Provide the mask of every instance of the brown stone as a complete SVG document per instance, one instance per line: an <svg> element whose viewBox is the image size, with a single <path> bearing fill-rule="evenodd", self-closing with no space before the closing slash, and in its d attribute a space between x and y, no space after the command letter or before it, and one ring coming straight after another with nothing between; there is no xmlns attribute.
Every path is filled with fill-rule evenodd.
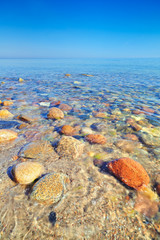
<svg viewBox="0 0 160 240"><path fill-rule="evenodd" d="M0 143L5 142L16 139L18 135L17 133L11 130L5 129L1 129L0 132Z"/></svg>
<svg viewBox="0 0 160 240"><path fill-rule="evenodd" d="M142 189L149 184L150 179L147 173L141 164L133 160L134 159L123 157L125 158L120 158L111 162L108 163L108 168L111 172L114 175L120 180L130 187L140 190Z"/></svg>
<svg viewBox="0 0 160 240"><path fill-rule="evenodd" d="M32 183L35 179L42 175L42 174L44 171L44 166L37 162L23 162L16 165L14 171L14 176L16 181L21 184L28 184Z"/></svg>
<svg viewBox="0 0 160 240"><path fill-rule="evenodd" d="M13 102L11 101L3 101L3 106L8 106L13 105Z"/></svg>
<svg viewBox="0 0 160 240"><path fill-rule="evenodd" d="M99 134L89 134L87 135L86 135L85 139L88 141L93 144L102 144L102 145L106 143L106 139L103 135Z"/></svg>
<svg viewBox="0 0 160 240"><path fill-rule="evenodd" d="M75 129L69 125L64 125L61 129L61 133L68 136L73 136L75 133Z"/></svg>
<svg viewBox="0 0 160 240"><path fill-rule="evenodd" d="M134 134L129 134L129 133L124 136L124 137L128 139L128 140L137 141L138 141L138 137Z"/></svg>
<svg viewBox="0 0 160 240"><path fill-rule="evenodd" d="M2 109L1 111L0 109L0 118L4 119L11 118L14 116L14 115L7 110L6 109Z"/></svg>
<svg viewBox="0 0 160 240"><path fill-rule="evenodd" d="M61 109L63 111L69 111L73 108L67 104L62 104L64 103L60 104L59 109Z"/></svg>
<svg viewBox="0 0 160 240"><path fill-rule="evenodd" d="M143 110L146 112L150 113L154 113L156 111L148 107L144 106L143 105Z"/></svg>
<svg viewBox="0 0 160 240"><path fill-rule="evenodd" d="M48 115L46 116L50 119L63 119L64 117L64 113L58 108L54 107L50 109Z"/></svg>

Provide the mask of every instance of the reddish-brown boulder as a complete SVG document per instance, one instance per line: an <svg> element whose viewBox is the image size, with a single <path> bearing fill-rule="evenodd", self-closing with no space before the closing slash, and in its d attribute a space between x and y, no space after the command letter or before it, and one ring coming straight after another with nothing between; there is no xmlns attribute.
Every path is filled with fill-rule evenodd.
<svg viewBox="0 0 160 240"><path fill-rule="evenodd" d="M120 158L111 162L108 163L108 169L120 180L130 187L140 190L144 188L149 183L150 179L147 173L141 164L137 162L132 159L124 157L125 158Z"/></svg>

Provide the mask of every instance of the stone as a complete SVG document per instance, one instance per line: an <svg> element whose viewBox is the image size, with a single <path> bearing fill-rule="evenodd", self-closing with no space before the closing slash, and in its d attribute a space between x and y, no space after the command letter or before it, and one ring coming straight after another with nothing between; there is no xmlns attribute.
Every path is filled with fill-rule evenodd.
<svg viewBox="0 0 160 240"><path fill-rule="evenodd" d="M11 130L7 129L0 129L0 143L1 143L13 140L17 138L18 134L15 132Z"/></svg>
<svg viewBox="0 0 160 240"><path fill-rule="evenodd" d="M67 104L63 104L63 103L59 105L59 109L61 109L63 111L69 111L73 108Z"/></svg>
<svg viewBox="0 0 160 240"><path fill-rule="evenodd" d="M61 133L68 136L73 136L74 135L76 131L75 130L72 126L68 125L64 125L61 129Z"/></svg>
<svg viewBox="0 0 160 240"><path fill-rule="evenodd" d="M128 139L128 140L137 141L138 141L138 137L134 134L129 134L129 133L124 136L124 137Z"/></svg>
<svg viewBox="0 0 160 240"><path fill-rule="evenodd" d="M20 77L18 81L20 82L22 82L25 81L21 78Z"/></svg>
<svg viewBox="0 0 160 240"><path fill-rule="evenodd" d="M64 113L58 108L54 107L50 109L48 115L46 116L50 119L63 119L64 117Z"/></svg>
<svg viewBox="0 0 160 240"><path fill-rule="evenodd" d="M150 218L154 217L157 213L159 209L159 203L156 201L151 200L151 199L143 194L144 193L138 192L136 199L135 206L134 205L135 210L139 212L149 218Z"/></svg>
<svg viewBox="0 0 160 240"><path fill-rule="evenodd" d="M150 180L150 179L147 173L141 164L133 160L134 159L123 157L125 158L120 158L110 162L107 165L108 168L111 173L124 183L130 187L131 187L137 190L141 190L147 186L149 184Z"/></svg>
<svg viewBox="0 0 160 240"><path fill-rule="evenodd" d="M21 157L23 157L27 158L34 159L42 157L52 155L50 154L55 154L56 156L56 154L53 147L52 146L48 141L44 141L41 140L37 141L31 142L23 147L20 151L18 155Z"/></svg>
<svg viewBox="0 0 160 240"><path fill-rule="evenodd" d="M94 131L103 132L108 130L108 127L106 123L93 123L91 126L91 127Z"/></svg>
<svg viewBox="0 0 160 240"><path fill-rule="evenodd" d="M103 135L99 134L88 134L85 138L86 140L93 144L102 144L102 145L106 143L106 139Z"/></svg>
<svg viewBox="0 0 160 240"><path fill-rule="evenodd" d="M20 115L18 116L17 117L18 121L19 120L30 124L36 120L31 118L28 116L24 115Z"/></svg>
<svg viewBox="0 0 160 240"><path fill-rule="evenodd" d="M147 145L147 146L160 147L160 137L157 137L152 135L145 132L140 132L138 135L143 143Z"/></svg>
<svg viewBox="0 0 160 240"><path fill-rule="evenodd" d="M65 74L66 77L70 77L72 75L70 74Z"/></svg>
<svg viewBox="0 0 160 240"><path fill-rule="evenodd" d="M44 171L44 169L43 165L37 162L24 162L17 164L14 169L14 175L16 182L20 183L21 184L30 184L36 179L41 176Z"/></svg>
<svg viewBox="0 0 160 240"><path fill-rule="evenodd" d="M97 113L93 113L93 116L97 118L107 118L107 114L103 112L95 112Z"/></svg>
<svg viewBox="0 0 160 240"><path fill-rule="evenodd" d="M122 139L118 140L115 144L117 147L124 151L129 153L133 152L135 148L142 148L142 144L141 143L130 140L129 140Z"/></svg>
<svg viewBox="0 0 160 240"><path fill-rule="evenodd" d="M82 76L93 77L93 75L89 74L81 74Z"/></svg>
<svg viewBox="0 0 160 240"><path fill-rule="evenodd" d="M71 159L75 159L81 156L83 152L84 146L84 144L78 140L70 136L63 136L59 142L57 148L57 153L62 157L70 158Z"/></svg>
<svg viewBox="0 0 160 240"><path fill-rule="evenodd" d="M155 110L150 108L146 106L143 106L143 111L147 112L148 113L154 113L155 111Z"/></svg>
<svg viewBox="0 0 160 240"><path fill-rule="evenodd" d="M68 182L69 184L69 179L66 175L59 173L50 173L41 178L33 187L32 194L31 192L30 198L42 204L54 204L58 202L62 197L65 190L65 187Z"/></svg>
<svg viewBox="0 0 160 240"><path fill-rule="evenodd" d="M13 105L13 101L3 101L3 106L8 106Z"/></svg>
<svg viewBox="0 0 160 240"><path fill-rule="evenodd" d="M92 128L87 127L83 127L81 130L81 134L86 135L88 134L92 134L94 132L90 129Z"/></svg>
<svg viewBox="0 0 160 240"><path fill-rule="evenodd" d="M4 119L11 118L14 116L14 115L7 110L6 109L2 109L1 111L0 109L0 118Z"/></svg>

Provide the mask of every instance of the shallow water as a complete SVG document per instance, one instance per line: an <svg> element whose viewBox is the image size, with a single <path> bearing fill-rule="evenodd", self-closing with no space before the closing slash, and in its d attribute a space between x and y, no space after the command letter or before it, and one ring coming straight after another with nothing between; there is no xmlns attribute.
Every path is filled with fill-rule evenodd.
<svg viewBox="0 0 160 240"><path fill-rule="evenodd" d="M127 187L110 174L94 166L93 162L94 158L99 158L107 162L122 157L130 157L142 164L152 180L150 185L153 190L160 172L159 164L160 156L160 147L158 143L160 134L160 59L48 59L0 59L0 101L11 99L14 104L8 107L0 106L6 108L14 115L14 119L0 121L0 128L8 128L18 132L18 138L12 142L0 145L0 163L1 171L0 175L1 193L0 212L1 222L0 239L133 239L160 239L160 215L159 211L154 217L149 218L138 212L134 208L136 197L136 191ZM44 154L38 156L34 160L40 162L45 166L46 172L59 172L67 174L71 182L61 201L55 205L42 205L31 201L24 186L16 185L7 174L7 169L22 160L15 157L26 144L39 140L46 140L52 144L54 148L61 137L59 130L63 124L78 126L80 130L75 137L85 144L84 154L77 159L60 158L57 154L52 155ZM65 115L64 119L55 121L46 118L50 107L54 106L56 101L70 105L72 110L64 111ZM104 145L91 145L86 141L82 132L85 127L94 133L104 134L108 142ZM117 146L117 141L125 139L128 132L137 136L138 147L129 150ZM19 114L26 115L35 120L23 128L17 127L24 122L17 119ZM143 133L149 133L149 137L154 138L156 146L147 144L143 137ZM127 118L133 118L141 129L137 130L126 123ZM105 117L95 117L95 113L105 113ZM141 114L136 114L133 110L140 110ZM23 83L18 81L19 77L24 79ZM72 75L69 77L65 77L66 72ZM90 74L94 76L86 76L81 74ZM95 124L100 127L95 128ZM91 152L95 154L93 158Z"/></svg>

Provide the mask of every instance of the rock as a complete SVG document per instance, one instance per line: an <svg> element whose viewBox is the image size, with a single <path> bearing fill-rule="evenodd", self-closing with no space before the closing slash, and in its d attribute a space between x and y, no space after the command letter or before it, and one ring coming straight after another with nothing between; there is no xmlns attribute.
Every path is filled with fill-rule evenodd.
<svg viewBox="0 0 160 240"><path fill-rule="evenodd" d="M69 111L73 108L67 104L63 104L63 103L59 105L59 109L61 109L63 111Z"/></svg>
<svg viewBox="0 0 160 240"><path fill-rule="evenodd" d="M120 139L122 140L118 140L115 144L117 147L124 151L129 153L134 151L135 148L142 148L142 144L141 143L130 140Z"/></svg>
<svg viewBox="0 0 160 240"><path fill-rule="evenodd" d="M137 109L138 110L133 110L132 113L136 115L143 114L144 114L144 111Z"/></svg>
<svg viewBox="0 0 160 240"><path fill-rule="evenodd" d="M154 217L157 213L159 209L159 205L157 201L154 201L149 198L142 193L140 192L138 192L134 208L139 212L146 216L146 217L150 218Z"/></svg>
<svg viewBox="0 0 160 240"><path fill-rule="evenodd" d="M3 106L8 106L13 105L13 102L11 101L3 101Z"/></svg>
<svg viewBox="0 0 160 240"><path fill-rule="evenodd" d="M89 74L81 74L82 76L93 77L93 75Z"/></svg>
<svg viewBox="0 0 160 240"><path fill-rule="evenodd" d="M160 137L156 137L152 135L145 132L142 132L138 134L138 135L143 143L149 146L158 147L160 146Z"/></svg>
<svg viewBox="0 0 160 240"><path fill-rule="evenodd" d="M84 144L78 140L70 136L63 136L59 142L57 148L57 153L62 157L70 158L71 159L75 159L82 155L84 147Z"/></svg>
<svg viewBox="0 0 160 240"><path fill-rule="evenodd" d="M60 105L61 101L52 101L50 105L52 106L56 106Z"/></svg>
<svg viewBox="0 0 160 240"><path fill-rule="evenodd" d="M21 78L19 78L19 82L23 82L24 80Z"/></svg>
<svg viewBox="0 0 160 240"><path fill-rule="evenodd" d="M93 144L102 144L102 145L106 143L106 139L103 135L97 134L88 134L85 138L86 140Z"/></svg>
<svg viewBox="0 0 160 240"><path fill-rule="evenodd" d="M157 184L156 187L156 191L159 196L160 196L160 184Z"/></svg>
<svg viewBox="0 0 160 240"><path fill-rule="evenodd" d="M128 139L128 140L137 141L138 141L138 137L134 134L129 134L129 133L124 136L124 137Z"/></svg>
<svg viewBox="0 0 160 240"><path fill-rule="evenodd" d="M105 162L103 160L99 159L94 159L93 161L94 165L98 167L102 167L103 166Z"/></svg>
<svg viewBox="0 0 160 240"><path fill-rule="evenodd" d="M130 125L134 131L139 131L143 128L141 126L136 123L130 123Z"/></svg>
<svg viewBox="0 0 160 240"><path fill-rule="evenodd" d="M40 106L49 107L50 106L50 102L40 102L39 104Z"/></svg>
<svg viewBox="0 0 160 240"><path fill-rule="evenodd" d="M54 107L50 109L48 115L46 116L50 119L63 119L64 117L64 113L58 108Z"/></svg>
<svg viewBox="0 0 160 240"><path fill-rule="evenodd" d="M99 132L103 132L108 130L108 127L106 123L93 123L91 126L92 129Z"/></svg>
<svg viewBox="0 0 160 240"><path fill-rule="evenodd" d="M50 173L52 174L48 174L43 177L33 186L33 190L30 196L31 198L31 199L43 204L54 204L58 202L62 197L65 189L65 186L68 182L69 184L69 179L66 175L59 173Z"/></svg>
<svg viewBox="0 0 160 240"><path fill-rule="evenodd" d="M70 77L72 75L70 74L65 74L66 77Z"/></svg>
<svg viewBox="0 0 160 240"><path fill-rule="evenodd" d="M92 128L87 127L83 127L81 130L81 134L86 135L88 134L92 134L94 132L90 129Z"/></svg>
<svg viewBox="0 0 160 240"><path fill-rule="evenodd" d="M33 119L25 115L20 115L18 116L17 117L18 121L19 120L30 124L36 120L37 119Z"/></svg>
<svg viewBox="0 0 160 240"><path fill-rule="evenodd" d="M75 133L76 132L74 128L69 125L64 125L61 129L61 133L68 136L73 136Z"/></svg>
<svg viewBox="0 0 160 240"><path fill-rule="evenodd" d="M111 173L117 177L117 178L130 187L137 189L135 190L140 190L142 189L149 184L150 179L147 173L141 164L137 162L130 158L127 158L123 157L125 158L120 158L111 162L108 163L107 166Z"/></svg>
<svg viewBox="0 0 160 240"><path fill-rule="evenodd" d="M154 113L156 111L148 107L144 106L143 107L143 111L147 112L148 113Z"/></svg>
<svg viewBox="0 0 160 240"><path fill-rule="evenodd" d="M2 109L1 111L0 109L0 118L4 119L8 118L12 118L14 115L7 110L6 109Z"/></svg>
<svg viewBox="0 0 160 240"><path fill-rule="evenodd" d="M107 114L103 112L95 112L97 113L93 113L93 116L97 118L107 118Z"/></svg>
<svg viewBox="0 0 160 240"><path fill-rule="evenodd" d="M56 156L56 154L53 147L52 146L48 141L44 141L40 140L38 141L32 142L24 146L20 151L18 155L21 157L30 158L30 159L34 159L46 156L50 156L51 154L55 154Z"/></svg>
<svg viewBox="0 0 160 240"><path fill-rule="evenodd" d="M6 142L12 140L16 139L18 135L17 133L11 130L5 129L0 129L0 143Z"/></svg>
<svg viewBox="0 0 160 240"><path fill-rule="evenodd" d="M20 183L21 184L29 184L33 182L36 179L41 176L44 171L44 166L37 162L23 162L16 165L14 171L14 175L16 182Z"/></svg>

